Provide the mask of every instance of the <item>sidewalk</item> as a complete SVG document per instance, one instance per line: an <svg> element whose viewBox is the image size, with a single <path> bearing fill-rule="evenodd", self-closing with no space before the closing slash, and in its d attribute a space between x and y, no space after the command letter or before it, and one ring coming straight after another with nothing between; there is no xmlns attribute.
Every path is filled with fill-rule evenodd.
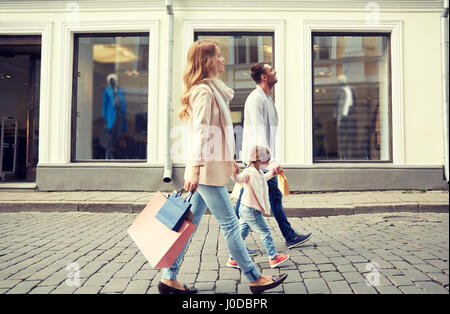
<svg viewBox="0 0 450 314"><path fill-rule="evenodd" d="M290 254L290 259L278 268L270 269L266 252L257 234L250 233L245 244L258 253L251 258L264 275L288 274L286 281L276 288L267 292L271 294L388 294L449 293L449 236L449 197L447 191L410 192L404 191L387 191L382 192L355 192L296 194L285 197L283 202L292 227L299 232L313 232L313 238L299 248L288 249L274 217L267 217L277 251ZM127 293L138 294L158 294L157 286L161 278L161 271L150 266L126 231L154 193L130 192L48 192L2 191L0 198L0 294L70 294ZM181 263L178 280L199 290L199 294L250 294L248 282L239 270L226 267L229 253L217 220L211 215L204 216Z"/></svg>
<svg viewBox="0 0 450 314"><path fill-rule="evenodd" d="M449 212L449 198L448 191L429 191L425 192L413 191L374 191L370 192L338 192L322 193L292 194L283 198L283 204L288 217L310 217L348 215L370 213L399 212L413 212L417 213L428 212ZM16 212L25 211L48 212L108 212L137 213L141 211L152 197L154 193L146 192L115 192L93 191L60 192L6 191L0 191L0 212Z"/></svg>
<svg viewBox="0 0 450 314"><path fill-rule="evenodd" d="M288 274L288 278L279 286L266 292L270 294L449 294L449 213L375 213L366 214L303 218L289 218L290 222L295 230L314 233L312 239L298 248L288 249L274 217L266 217L277 251L290 254L290 259L277 268L270 269L266 252L258 235L250 232L245 244L257 253L251 258L264 275ZM153 269L128 235L127 230L138 214L126 213L59 212L26 212L0 213L0 294L116 294L158 294L157 286L161 278L161 270ZM212 215L205 215L200 223L184 256L177 279L186 285L196 287L199 291L196 300L202 299L204 294L239 294L239 299L250 293L248 282L240 270L226 267L229 252L218 222ZM174 301L169 306L182 310L181 304Z"/></svg>

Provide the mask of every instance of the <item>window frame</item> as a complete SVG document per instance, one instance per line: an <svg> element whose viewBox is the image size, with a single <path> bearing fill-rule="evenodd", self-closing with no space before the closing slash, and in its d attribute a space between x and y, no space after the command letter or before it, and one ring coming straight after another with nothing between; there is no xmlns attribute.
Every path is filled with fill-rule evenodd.
<svg viewBox="0 0 450 314"><path fill-rule="evenodd" d="M10 21L0 22L0 35L10 35L14 36L31 35L37 35L41 37L41 67L39 93L40 102L39 107L39 133L38 156L38 166L48 163L50 159L51 127L50 126L51 115L50 104L51 93L50 88L50 78L53 74L51 71L51 65L54 55L52 48L53 40L53 33L54 27L52 22L40 22Z"/></svg>
<svg viewBox="0 0 450 314"><path fill-rule="evenodd" d="M59 132L57 142L54 143L54 152L55 156L52 163L63 164L73 166L100 166L123 167L128 165L132 167L138 166L159 166L161 161L158 151L158 129L161 123L157 116L158 83L159 63L157 62L158 56L159 20L125 20L119 21L101 20L99 21L84 21L81 23L62 22L61 27L62 38L61 45L61 72L59 77L61 81L60 96L60 104L54 113L59 122L58 128ZM106 34L117 33L121 34L132 33L149 33L149 56L148 65L149 71L148 82L147 115L148 113L147 136L147 159L138 161L114 159L111 162L106 160L72 161L72 99L74 52L74 35L83 33L93 33Z"/></svg>
<svg viewBox="0 0 450 314"><path fill-rule="evenodd" d="M277 109L279 118L279 126L276 139L276 158L278 162L284 163L284 147L285 143L284 90L283 83L285 76L283 57L284 55L284 21L280 19L248 19L244 20L240 19L226 19L222 20L218 19L213 20L209 19L186 19L184 22L184 33L185 47L184 56L186 56L189 48L194 41L194 37L195 33L207 32L209 34L215 32L247 33L253 33L257 32L262 33L273 33L273 54L274 64L279 74L277 75L278 81L274 88L273 92L276 97L275 105ZM186 58L183 59L183 69L186 65Z"/></svg>
<svg viewBox="0 0 450 314"><path fill-rule="evenodd" d="M328 163L313 163L313 141L312 88L313 84L312 75L312 51L311 47L312 37L312 33L317 32L348 33L390 33L390 77L391 83L390 90L392 91L390 96L391 106L391 130L392 134L391 139L391 148L392 160L389 164L398 165L405 165L404 109L403 84L403 34L402 21L396 20L381 20L374 23L369 23L365 20L303 20L300 26L300 34L302 37L300 50L304 48L302 56L303 66L304 72L301 77L303 81L301 85L301 91L304 95L302 109L304 129L303 153L304 164L307 166L330 164ZM379 163L372 162L356 163L362 167L372 167ZM335 165L341 165L346 164L345 162L339 162Z"/></svg>
<svg viewBox="0 0 450 314"><path fill-rule="evenodd" d="M148 157L144 159L76 159L76 145L77 115L78 109L77 111L78 77L78 63L79 43L77 39L85 37L94 38L92 37L119 36L148 36L149 46L150 44L150 32L109 32L101 33L95 32L97 33L74 33L73 54L72 88L72 92L71 105L72 109L71 122L70 163L88 163L90 162L95 163L99 162L112 163L116 162L121 163L142 163L147 161ZM147 119L149 115L148 106L147 103ZM149 133L147 129L147 147L148 145L148 135ZM147 152L148 155L148 147L146 148ZM148 76L150 76L150 70L149 72ZM150 65L147 66L150 69ZM150 92L147 88L148 93Z"/></svg>
<svg viewBox="0 0 450 314"><path fill-rule="evenodd" d="M257 35L258 36L272 37L272 44L274 49L275 41L275 32L247 31L210 31L194 31L194 41L197 41L200 36L221 36L228 37L235 36L235 41L237 36L253 36L254 39ZM236 57L235 62L231 67L233 70L233 66L238 67L245 65L252 65L256 63L254 63L247 59L247 52L250 46L249 47L246 42L246 59L247 63L239 63L239 60L237 60L239 57L237 47L236 45L233 46L234 52ZM241 122L240 122L242 129L244 122L244 109L243 107L240 111L232 110L230 111L235 112L241 112ZM236 147L236 153L235 157L237 162L244 162L238 156L237 152L241 150ZM275 63L275 54L273 48L272 53L272 65L276 64ZM276 104L275 91L272 91L272 96ZM236 44L236 42L233 43Z"/></svg>
<svg viewBox="0 0 450 314"><path fill-rule="evenodd" d="M314 56L314 40L315 36L324 37L328 36L333 37L353 36L366 37L388 37L387 55L388 61L387 69L388 81L388 111L389 143L389 159L385 160L350 159L346 160L334 159L329 160L319 159L314 155L314 149L312 150L313 156L312 156L314 164L327 163L373 163L389 164L393 162L392 127L392 87L391 44L391 34L386 32L342 32L322 31L324 32L313 31L311 34L311 55ZM314 89L314 59L311 57L311 74L312 86L311 90L312 108L312 116L313 122L315 117L314 110L315 110L314 101L315 94ZM315 144L314 129L314 123L312 123L312 141L313 149Z"/></svg>

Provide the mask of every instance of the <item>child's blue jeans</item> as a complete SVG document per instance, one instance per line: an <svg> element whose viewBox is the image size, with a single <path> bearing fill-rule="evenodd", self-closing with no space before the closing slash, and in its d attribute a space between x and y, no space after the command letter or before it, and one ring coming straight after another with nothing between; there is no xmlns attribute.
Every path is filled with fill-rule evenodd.
<svg viewBox="0 0 450 314"><path fill-rule="evenodd" d="M242 238L245 240L251 230L257 233L260 237L262 241L264 247L268 255L269 259L274 259L278 254L273 242L270 229L265 220L262 212L258 210L251 208L241 204L239 209L240 217L239 221Z"/></svg>

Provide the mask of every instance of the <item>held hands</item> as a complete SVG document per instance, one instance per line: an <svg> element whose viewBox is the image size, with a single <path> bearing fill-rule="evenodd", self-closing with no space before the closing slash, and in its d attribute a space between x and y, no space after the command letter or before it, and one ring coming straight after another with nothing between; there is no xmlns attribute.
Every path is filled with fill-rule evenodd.
<svg viewBox="0 0 450 314"><path fill-rule="evenodd" d="M280 164L279 165L276 161L272 161L269 166L270 166L270 168L274 175L279 175L279 174L283 173L283 170Z"/></svg>
<svg viewBox="0 0 450 314"><path fill-rule="evenodd" d="M185 180L184 189L185 191L195 193L195 192L198 188L199 182L200 168L202 167L198 166L192 166L191 169L191 173L188 179ZM240 169L237 163L235 161L234 164L234 171L233 169L234 177L238 175L240 171Z"/></svg>
<svg viewBox="0 0 450 314"><path fill-rule="evenodd" d="M233 171L234 176L237 176L239 174L240 170L239 166L238 165L235 161L234 163L234 173Z"/></svg>

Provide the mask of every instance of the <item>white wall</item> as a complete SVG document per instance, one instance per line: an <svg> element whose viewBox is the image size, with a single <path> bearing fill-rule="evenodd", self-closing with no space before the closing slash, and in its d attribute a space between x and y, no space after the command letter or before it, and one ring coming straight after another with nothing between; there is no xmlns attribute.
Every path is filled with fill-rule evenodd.
<svg viewBox="0 0 450 314"><path fill-rule="evenodd" d="M405 163L409 165L432 165L443 164L444 147L443 149L442 102L441 61L440 30L440 14L411 14L404 15L404 83L405 89L404 93L405 109Z"/></svg>
<svg viewBox="0 0 450 314"><path fill-rule="evenodd" d="M441 85L440 69L441 65L440 50L440 12L435 11L423 13L413 11L403 12L389 11L380 13L381 19L401 21L403 28L403 74L404 128L404 165L443 165ZM284 63L275 65L284 95L285 103L278 105L283 107L282 127L285 135L283 142L283 163L302 166L305 162L304 150L301 142L307 135L301 122L305 104L303 93L311 93L304 90L302 79L305 73L302 67L306 49L311 49L303 46L303 38L300 30L304 20L365 20L367 13L363 8L358 12L340 10L336 12L314 11L277 10L273 12L249 10L241 11L216 11L212 6L210 12L205 7L201 10L175 10L174 85L174 103L175 107L173 119L175 125L181 125L178 118L179 100L183 89L182 78L185 61L185 46L184 21L198 19L219 20L224 19L245 20L270 18L283 21L284 42L282 59ZM27 23L47 21L53 21L51 51L51 62L49 70L50 87L48 123L49 127L48 143L50 150L46 160L39 160L44 163L65 163L69 161L67 137L70 132L70 100L62 98L62 85L70 79L72 64L65 64L63 53L63 25L67 20L68 12L61 10L50 12L9 12L0 5L0 30L4 30L8 23ZM154 142L151 143L157 152L152 152L152 163L162 163L164 153L167 49L167 19L165 9L152 7L136 11L129 10L124 0L124 10L84 10L82 6L79 14L81 26L86 21L140 21L144 20L159 21L157 44L157 67L153 70L157 79L155 101L157 108L148 112L157 114L155 127L157 131L150 129L148 135L154 135Z"/></svg>

